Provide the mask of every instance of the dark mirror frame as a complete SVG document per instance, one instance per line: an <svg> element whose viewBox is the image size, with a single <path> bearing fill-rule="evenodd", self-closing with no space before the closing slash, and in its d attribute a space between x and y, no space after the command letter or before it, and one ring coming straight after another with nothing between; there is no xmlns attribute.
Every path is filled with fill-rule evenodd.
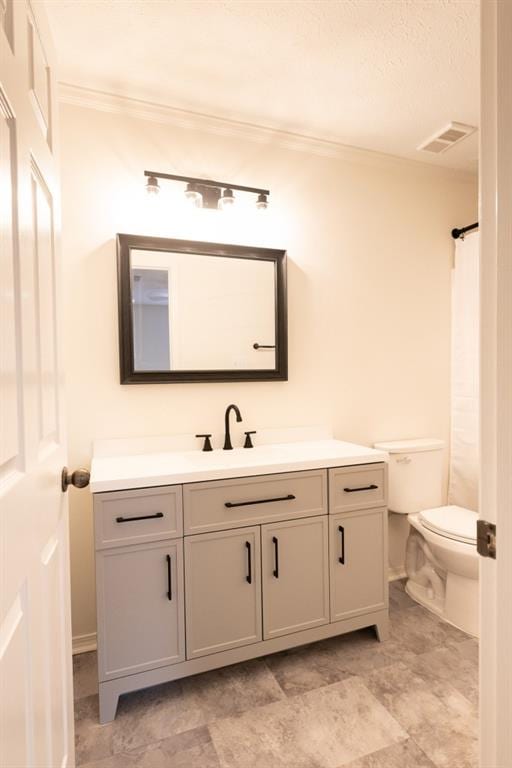
<svg viewBox="0 0 512 768"><path fill-rule="evenodd" d="M282 250L177 239L172 239L125 234L117 234L118 298L120 371L121 384L257 381L286 381L288 377L287 327L286 251ZM155 250L245 259L267 260L274 263L275 277L275 338L276 342L275 359L275 368L271 369L168 371L134 371L134 362L132 299L130 265L130 253L131 249L144 250Z"/></svg>

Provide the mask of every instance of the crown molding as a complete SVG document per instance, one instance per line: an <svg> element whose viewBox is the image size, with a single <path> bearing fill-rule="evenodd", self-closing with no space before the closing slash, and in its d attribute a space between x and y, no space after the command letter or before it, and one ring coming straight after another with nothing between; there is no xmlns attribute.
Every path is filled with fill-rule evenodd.
<svg viewBox="0 0 512 768"><path fill-rule="evenodd" d="M399 165L411 167L428 174L443 175L474 183L477 174L469 171L438 166L422 161L388 154L287 131L185 110L124 95L106 92L69 83L60 82L58 100L62 103L114 114L120 114L138 119L231 138L237 138L284 149L329 158L336 158L351 162L387 167Z"/></svg>

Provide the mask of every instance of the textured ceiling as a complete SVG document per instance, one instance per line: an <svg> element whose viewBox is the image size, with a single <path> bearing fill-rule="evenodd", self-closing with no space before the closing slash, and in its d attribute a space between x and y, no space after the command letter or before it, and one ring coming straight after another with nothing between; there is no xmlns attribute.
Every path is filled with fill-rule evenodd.
<svg viewBox="0 0 512 768"><path fill-rule="evenodd" d="M479 0L275 0L187 1L167 0L45 0L60 62L60 81L239 121L243 121L456 168L476 170L478 141L476 133L440 157L432 157L416 151L417 146L452 120L478 126L479 92Z"/></svg>

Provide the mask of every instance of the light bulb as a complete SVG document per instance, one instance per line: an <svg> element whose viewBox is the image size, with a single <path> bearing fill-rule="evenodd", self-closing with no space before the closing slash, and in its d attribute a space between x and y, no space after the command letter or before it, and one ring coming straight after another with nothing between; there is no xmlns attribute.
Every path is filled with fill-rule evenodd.
<svg viewBox="0 0 512 768"><path fill-rule="evenodd" d="M193 183L189 182L187 185L185 192L185 196L188 202L193 206L198 207L202 207L203 198L201 194Z"/></svg>
<svg viewBox="0 0 512 768"><path fill-rule="evenodd" d="M146 189L147 193L153 195L157 195L160 190L157 178L153 176L149 176L146 185Z"/></svg>
<svg viewBox="0 0 512 768"><path fill-rule="evenodd" d="M257 210L266 210L268 206L268 202L267 195L263 193L259 193L257 198L256 205Z"/></svg>
<svg viewBox="0 0 512 768"><path fill-rule="evenodd" d="M235 200L233 192L231 188L226 188L223 192L221 197L218 202L218 208L222 210L227 210L233 207Z"/></svg>

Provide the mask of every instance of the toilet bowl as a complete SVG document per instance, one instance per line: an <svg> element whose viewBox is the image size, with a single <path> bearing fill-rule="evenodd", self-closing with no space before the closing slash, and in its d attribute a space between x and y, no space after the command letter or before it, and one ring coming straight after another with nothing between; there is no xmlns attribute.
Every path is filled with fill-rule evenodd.
<svg viewBox="0 0 512 768"><path fill-rule="evenodd" d="M478 636L478 583L479 567L476 546L476 534L477 514L473 511L451 504L407 515L411 528L407 544L406 559L406 570L407 576L406 591L415 600L460 629L474 636Z"/></svg>
<svg viewBox="0 0 512 768"><path fill-rule="evenodd" d="M479 567L476 546L477 512L453 504L444 506L443 467L443 440L423 438L376 443L375 447L389 454L389 510L391 515L406 516L410 526L406 547L405 568L407 577L406 590L413 599L460 629L474 636L478 636L478 585Z"/></svg>

